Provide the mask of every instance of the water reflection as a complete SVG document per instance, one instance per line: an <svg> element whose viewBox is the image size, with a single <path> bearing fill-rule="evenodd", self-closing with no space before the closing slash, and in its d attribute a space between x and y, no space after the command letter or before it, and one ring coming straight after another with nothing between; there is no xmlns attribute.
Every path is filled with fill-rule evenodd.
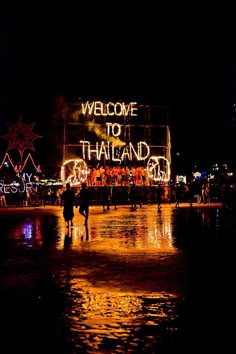
<svg viewBox="0 0 236 354"><path fill-rule="evenodd" d="M134 293L130 290L121 292L115 286L111 289L94 287L84 279L82 274L76 282L74 277L65 284L66 296L70 301L70 306L65 312L70 330L70 340L74 343L76 350L86 350L91 353L104 349L114 352L118 352L125 353L129 351L138 352L144 352L148 349L155 350L162 344L168 345L163 337L168 338L169 344L179 334L182 327L181 320L176 316L179 310L181 300L173 295L162 292L142 293ZM68 274L64 277L68 280Z"/></svg>
<svg viewBox="0 0 236 354"><path fill-rule="evenodd" d="M42 246L43 240L43 227L42 229L43 221L43 216L31 217L18 216L13 219L8 218L3 220L1 223L2 232L7 236L7 238L13 240L15 245L29 247L38 247Z"/></svg>
<svg viewBox="0 0 236 354"><path fill-rule="evenodd" d="M114 250L119 250L119 253L142 251L149 252L159 251L168 252L175 252L176 250L173 242L172 231L172 213L171 209L167 209L166 211L158 214L154 211L151 213L146 210L142 210L138 213L133 213L126 215L123 212L103 215L98 214L90 216L90 221L87 228L83 225L78 223L74 223L74 226L70 231L71 246L74 250L89 247L101 252L114 252ZM64 237L61 235L61 241L58 242L57 247L59 249L63 249L64 245ZM63 219L59 222L61 226L60 230L63 231ZM82 241L90 241L89 245L85 246ZM104 248L104 241L106 246Z"/></svg>
<svg viewBox="0 0 236 354"><path fill-rule="evenodd" d="M113 214L91 215L87 231L83 225L76 223L70 234L70 249L76 251L85 250L91 252L96 252L97 256L93 253L93 259L89 258L88 263L80 264L80 269L72 268L70 262L60 274L61 284L66 291L67 304L71 305L65 310L70 330L70 339L78 350L85 350L92 353L107 348L111 351L125 353L128 347L133 352L137 351L154 350L163 343L163 332L168 339L176 337L181 327L180 320L176 318L181 299L175 286L176 282L175 276L157 265L157 261L154 257L159 253L164 254L167 258L178 251L174 245L172 234L172 210L168 209L157 214L156 208L140 210L136 213L124 214L128 211ZM166 278L172 279L173 283L168 287ZM116 259L117 256L121 257L129 255L129 259ZM56 246L61 249L66 245L61 243ZM150 258L143 259L143 254Z"/></svg>
<svg viewBox="0 0 236 354"><path fill-rule="evenodd" d="M82 218L76 213L73 228L67 229L60 209L55 209L49 214L38 212L29 216L22 214L0 218L0 225L3 232L1 239L1 252L5 252L3 281L1 287L1 307L9 303L9 299L17 304L16 309L20 312L19 297L24 306L19 317L25 321L25 328L38 328L38 317L31 315L31 310L36 308L38 316L42 315L43 327L50 323L50 338L63 339L70 346L63 352L70 353L82 352L91 353L114 352L118 353L137 352L156 353L163 345L173 353L182 335L184 327L195 321L190 315L199 316L201 324L207 313L192 307L204 303L207 289L211 295L210 283L215 279L219 282L219 275L222 264L217 266L218 254L214 253L216 242L230 238L232 234L232 217L220 209L202 208L179 208L165 207L158 213L155 206L146 206L133 213L123 207L105 214L95 207L91 210L88 227L84 227ZM12 252L17 246L22 252L22 258ZM208 310L212 299L210 295L206 304ZM188 302L187 310L183 312L183 305ZM5 316L7 320L9 315L7 310ZM62 322L65 332L61 331ZM16 326L18 332L22 326ZM216 279L215 269L218 271Z"/></svg>

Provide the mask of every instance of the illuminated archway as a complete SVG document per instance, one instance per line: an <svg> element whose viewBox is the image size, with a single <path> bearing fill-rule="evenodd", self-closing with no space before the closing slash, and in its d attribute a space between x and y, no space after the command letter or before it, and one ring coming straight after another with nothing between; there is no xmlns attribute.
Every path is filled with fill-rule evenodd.
<svg viewBox="0 0 236 354"><path fill-rule="evenodd" d="M61 179L65 184L70 182L71 186L80 186L87 178L90 172L85 161L82 159L70 159L65 161L61 167Z"/></svg>

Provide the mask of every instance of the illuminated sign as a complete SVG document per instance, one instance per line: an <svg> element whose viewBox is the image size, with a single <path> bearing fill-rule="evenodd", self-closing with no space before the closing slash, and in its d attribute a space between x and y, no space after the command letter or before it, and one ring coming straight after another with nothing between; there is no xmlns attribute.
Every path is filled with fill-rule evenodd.
<svg viewBox="0 0 236 354"><path fill-rule="evenodd" d="M82 148L83 159L91 160L91 153L95 154L97 160L105 159L106 160L119 161L124 161L125 158L132 161L134 156L138 161L145 160L149 156L150 152L150 148L146 142L141 142L137 143L137 148L136 151L132 143L122 147L116 147L107 142L102 141L100 145L97 141L95 148L92 148L90 142L81 140Z"/></svg>
<svg viewBox="0 0 236 354"><path fill-rule="evenodd" d="M68 159L70 160L66 160L61 168L61 180L65 183L69 183L74 186L79 185L85 181L90 172L85 161L81 159Z"/></svg>
<svg viewBox="0 0 236 354"><path fill-rule="evenodd" d="M30 174L24 173L22 176L22 182L20 183L14 182L10 184L6 184L3 182L0 183L0 192L6 194L12 193L14 194L19 192L20 193L24 193L24 192L28 193L32 193L37 191L37 183L33 182L31 182L31 178L32 174Z"/></svg>
<svg viewBox="0 0 236 354"><path fill-rule="evenodd" d="M126 159L132 161L135 157L138 161L145 160L150 154L150 148L146 142L138 142L136 149L131 142L128 145L120 140L119 138L122 132L122 125L115 122L106 122L106 132L105 134L100 131L99 125L93 122L89 122L89 130L95 132L96 135L103 138L101 142L96 142L94 146L90 141L80 140L82 147L82 155L84 160L90 160L95 154L95 158L100 161L101 159L106 160L118 161L120 162ZM84 115L107 116L137 116L137 102L131 102L128 104L121 102L111 103L113 102L104 103L99 101L82 103L82 112Z"/></svg>
<svg viewBox="0 0 236 354"><path fill-rule="evenodd" d="M182 175L177 175L176 178L176 183L185 183L186 185L187 181L187 177Z"/></svg>
<svg viewBox="0 0 236 354"><path fill-rule="evenodd" d="M14 193L12 194L19 193L24 193L24 192L28 193L32 193L37 191L37 184L31 182L27 182L22 184L16 183L15 182L10 184L0 183L0 192L4 194Z"/></svg>
<svg viewBox="0 0 236 354"><path fill-rule="evenodd" d="M125 102L121 102L111 103L113 102L104 103L100 101L89 102L87 101L86 103L82 103L82 114L86 115L103 116L137 116L137 110L138 110L136 102L131 102L128 104L123 103Z"/></svg>
<svg viewBox="0 0 236 354"><path fill-rule="evenodd" d="M99 101L90 102L81 103L81 109L72 115L75 120L77 116L79 121L81 114L85 116L82 123L83 127L87 127L88 131L97 137L97 141L90 141L90 136L79 140L81 151L77 152L80 158L64 161L61 171L61 177L62 181L72 183L72 185L85 181L90 172L85 161L89 161L94 160L106 162L106 161L119 163L127 161L143 161L147 160L147 170L149 178L155 181L159 181L166 182L170 180L170 162L163 156L155 156L151 155L150 147L146 141L137 141L134 145L132 141L127 142L127 136L131 137L127 133L126 119L121 122L117 122L122 117L138 117L138 107L137 102L123 103L125 102L106 103ZM104 117L103 121L99 123L99 117ZM114 121L115 116L118 120ZM122 141L122 136L124 137Z"/></svg>
<svg viewBox="0 0 236 354"><path fill-rule="evenodd" d="M165 157L161 156L151 156L147 164L147 170L149 178L156 182L166 182L170 180L170 164L168 160Z"/></svg>
<svg viewBox="0 0 236 354"><path fill-rule="evenodd" d="M10 164L11 165L15 172L18 173L22 173L26 166L28 161L30 160L32 163L37 173L41 173L41 170L40 165L36 166L32 157L30 153L28 154L26 158L21 164L15 165L14 164L8 153L6 153L0 166L0 170L1 169L3 165L6 165L8 168Z"/></svg>

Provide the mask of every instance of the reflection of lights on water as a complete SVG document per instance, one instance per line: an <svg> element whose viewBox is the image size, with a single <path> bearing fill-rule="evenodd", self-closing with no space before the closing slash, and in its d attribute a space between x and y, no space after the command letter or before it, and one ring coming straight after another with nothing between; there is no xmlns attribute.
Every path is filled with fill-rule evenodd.
<svg viewBox="0 0 236 354"><path fill-rule="evenodd" d="M158 248L172 248L173 246L172 232L170 220L166 220L163 222L158 224L154 224L152 228L150 226L148 230L148 234L147 243L151 246Z"/></svg>
<svg viewBox="0 0 236 354"><path fill-rule="evenodd" d="M71 295L73 300L71 310L69 316L72 329L80 335L80 338L89 334L98 333L93 339L93 347L96 348L104 341L104 335L110 338L119 338L121 334L123 339L130 336L130 326L141 326L145 325L158 326L164 321L171 321L176 305L175 301L176 296L170 293L158 292L147 293L125 292L113 292L109 291L105 288L95 288L80 277L76 282L71 283Z"/></svg>
<svg viewBox="0 0 236 354"><path fill-rule="evenodd" d="M88 230L88 236L87 238L85 226L83 225L76 225L72 228L69 231L64 225L64 220L65 219L61 218L61 223L60 221L58 231L61 237L60 238L57 244L57 248L59 249L63 249L64 247L64 242L66 235L70 236L74 247L78 247L77 246L81 247L81 241L87 240L85 241L90 241L90 234Z"/></svg>
<svg viewBox="0 0 236 354"><path fill-rule="evenodd" d="M107 317L119 315L122 311L123 315L133 315L142 308L142 302L140 298L130 295L126 295L118 296L114 294L110 293L101 293L95 294L97 293L91 294L87 294L89 295L84 294L82 302L82 307L86 312L88 320L91 314L91 318L93 321L94 311L98 315L100 314Z"/></svg>
<svg viewBox="0 0 236 354"><path fill-rule="evenodd" d="M161 225L155 225L153 229L149 229L148 234L148 243L153 246L160 249L161 248L172 248L173 246L172 232L170 222L168 223L164 223Z"/></svg>
<svg viewBox="0 0 236 354"><path fill-rule="evenodd" d="M77 224L71 229L70 234L72 238L72 246L74 249L79 248L89 247L97 251L105 253L111 253L117 251L121 253L132 252L136 250L140 251L155 252L156 249L160 252L164 251L164 252L168 251L172 252L176 250L173 240L171 221L172 214L171 214L170 210L167 210L157 217L156 214L153 218L153 213L146 213L143 209L143 214L131 216L127 224L126 219L123 215L119 216L112 215L112 225L107 213L104 219L104 213L95 215L96 221L92 220L93 216L91 213L88 231L88 235L86 235L86 230L83 224ZM61 237L57 247L63 249L64 247L64 237L68 232L65 227L65 223L62 217L61 219L61 227L60 231ZM89 244L82 242L86 240L90 241Z"/></svg>
<svg viewBox="0 0 236 354"><path fill-rule="evenodd" d="M25 244L27 246L37 245L41 245L42 243L42 232L41 228L42 224L42 218L39 216L35 216L37 217L28 218L18 223L12 223L11 234L16 238L22 238L20 239L26 241Z"/></svg>
<svg viewBox="0 0 236 354"><path fill-rule="evenodd" d="M25 239L32 239L33 235L33 227L32 223L25 223L23 226L23 232Z"/></svg>
<svg viewBox="0 0 236 354"><path fill-rule="evenodd" d="M94 292L95 288L91 290L91 285L89 286L90 290L86 291L81 291L81 284L73 284L71 291L80 296L73 296L74 301L71 313L72 314L71 319L77 323L80 327L80 331L84 330L87 332L94 331L94 328L99 329L99 331L106 326L106 332L119 332L120 325L117 322L118 320L126 324L133 323L134 320L137 321L139 317L142 317L143 300L135 294L135 295L127 293L115 293L107 292L106 289L101 289L101 293ZM83 289L88 287L88 284L84 284Z"/></svg>
<svg viewBox="0 0 236 354"><path fill-rule="evenodd" d="M38 241L39 240L41 239L41 223L39 218L36 218L35 223L35 237Z"/></svg>
<svg viewBox="0 0 236 354"><path fill-rule="evenodd" d="M73 238L76 242L76 240L81 240L81 237L84 236L85 232L85 227L83 225L79 225L79 226L74 227L73 234Z"/></svg>

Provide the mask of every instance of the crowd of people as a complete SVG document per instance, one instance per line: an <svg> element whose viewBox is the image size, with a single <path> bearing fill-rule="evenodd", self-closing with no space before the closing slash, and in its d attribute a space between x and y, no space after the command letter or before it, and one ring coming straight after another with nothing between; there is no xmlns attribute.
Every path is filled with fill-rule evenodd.
<svg viewBox="0 0 236 354"><path fill-rule="evenodd" d="M128 186L132 183L136 185L140 185L148 186L153 185L153 180L149 177L148 172L146 168L142 166L133 167L123 166L119 166L111 167L106 165L104 166L100 166L96 168L90 168L88 176L86 182L88 186L104 186L105 184L109 186L113 185L118 186Z"/></svg>
<svg viewBox="0 0 236 354"><path fill-rule="evenodd" d="M86 184L86 190L90 191L90 202L102 206L104 212L110 210L112 204L116 210L118 204L131 204L131 209L135 210L138 205L142 205L148 203L157 203L159 211L162 203L175 203L175 207L179 207L182 202L187 202L191 207L193 203L204 204L216 201L221 202L224 207L230 207L235 204L236 185L227 183L215 186L206 179L196 179L188 183L180 182L172 184L164 184L160 183L152 186L146 186L134 183L134 179L131 179L128 185L123 185L117 184L123 179L119 177L116 184L107 182L103 180L103 184L96 180L95 184L99 182L99 185L92 186L85 182L79 187L74 188L70 184L70 189L75 195L77 199ZM44 206L49 205L60 206L65 195L65 191L69 193L65 187L61 185L57 186L53 186L39 185L37 189L31 191L27 190L18 193L14 193L14 202L8 199L10 194L5 194L3 188L0 188L0 207L6 207L7 205L24 206ZM81 211L81 215L85 216L85 224L86 222L86 214L88 214L86 208ZM79 205L78 199L74 204Z"/></svg>

